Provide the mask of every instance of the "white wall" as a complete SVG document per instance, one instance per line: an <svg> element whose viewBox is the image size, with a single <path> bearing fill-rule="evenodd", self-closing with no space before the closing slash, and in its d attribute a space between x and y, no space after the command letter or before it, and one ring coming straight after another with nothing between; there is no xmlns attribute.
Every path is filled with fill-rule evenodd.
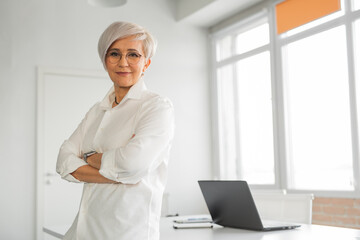
<svg viewBox="0 0 360 240"><path fill-rule="evenodd" d="M96 50L98 37L111 22L118 20L135 22L148 28L157 38L159 42L158 51L145 77L149 88L171 98L176 109L176 135L172 150L167 190L170 194L170 211L185 214L201 212L205 206L196 181L200 179L209 179L211 174L210 107L209 84L207 64L207 31L174 20L174 4L169 0L129 0L127 6L111 9L90 7L86 4L86 0L0 0L0 161L1 165L0 184L1 193L0 210L0 239L35 239L35 209L36 129L36 69L37 65L78 69L103 69Z"/></svg>

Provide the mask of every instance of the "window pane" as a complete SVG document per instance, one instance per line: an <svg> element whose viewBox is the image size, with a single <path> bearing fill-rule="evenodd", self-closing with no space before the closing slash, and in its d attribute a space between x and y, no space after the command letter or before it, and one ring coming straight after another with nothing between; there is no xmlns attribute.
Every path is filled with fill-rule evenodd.
<svg viewBox="0 0 360 240"><path fill-rule="evenodd" d="M353 0L354 8L354 10L359 10L360 8L360 0Z"/></svg>
<svg viewBox="0 0 360 240"><path fill-rule="evenodd" d="M220 165L221 167L220 172L221 178L227 178L232 179L236 178L236 147L235 130L234 97L233 74L233 69L232 65L229 65L218 69L217 74L218 103L219 129L219 145Z"/></svg>
<svg viewBox="0 0 360 240"><path fill-rule="evenodd" d="M291 188L300 189L344 190L353 190L352 153L350 119L349 88L348 84L345 30L345 26L340 26L293 43L287 46L286 66L287 74L286 82L287 84L289 132L291 157L290 168L290 178Z"/></svg>
<svg viewBox="0 0 360 240"><path fill-rule="evenodd" d="M217 41L216 42L216 59L217 61L221 61L231 56L232 55L231 50L231 36L227 36Z"/></svg>
<svg viewBox="0 0 360 240"><path fill-rule="evenodd" d="M355 66L356 89L357 97L357 107L358 121L358 125L360 122L360 77L360 43L359 45L360 37L360 20L359 18L356 22L355 20L354 29L354 46ZM359 3L360 3L360 0L355 0Z"/></svg>
<svg viewBox="0 0 360 240"><path fill-rule="evenodd" d="M239 106L240 152L240 164L239 169L241 178L245 179L251 184L275 184L274 162L273 131L272 110L271 87L270 56L269 52L265 52L242 60L237 63L237 77Z"/></svg>
<svg viewBox="0 0 360 240"><path fill-rule="evenodd" d="M269 27L268 23L266 23L245 32L238 34L236 38L236 54L240 54L265 45L269 43Z"/></svg>
<svg viewBox="0 0 360 240"><path fill-rule="evenodd" d="M355 35L354 43L355 47L355 67L357 79L359 82L360 78L360 43L359 45L360 37L360 19L356 21L354 25L355 32L354 36ZM360 2L360 0L357 1ZM360 92L359 93L360 95Z"/></svg>

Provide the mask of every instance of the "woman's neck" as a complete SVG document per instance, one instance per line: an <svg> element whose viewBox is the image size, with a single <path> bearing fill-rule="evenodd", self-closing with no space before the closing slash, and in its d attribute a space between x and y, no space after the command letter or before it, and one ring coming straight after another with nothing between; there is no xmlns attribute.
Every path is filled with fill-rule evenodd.
<svg viewBox="0 0 360 240"><path fill-rule="evenodd" d="M115 87L115 105L118 105L122 100L128 92L130 88L131 87Z"/></svg>

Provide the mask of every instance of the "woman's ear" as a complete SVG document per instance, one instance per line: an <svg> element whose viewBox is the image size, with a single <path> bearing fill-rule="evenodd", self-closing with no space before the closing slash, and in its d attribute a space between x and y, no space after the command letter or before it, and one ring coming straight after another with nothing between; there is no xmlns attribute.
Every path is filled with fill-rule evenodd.
<svg viewBox="0 0 360 240"><path fill-rule="evenodd" d="M145 71L149 66L151 63L151 59L148 59L144 66L143 71L141 72L145 72Z"/></svg>

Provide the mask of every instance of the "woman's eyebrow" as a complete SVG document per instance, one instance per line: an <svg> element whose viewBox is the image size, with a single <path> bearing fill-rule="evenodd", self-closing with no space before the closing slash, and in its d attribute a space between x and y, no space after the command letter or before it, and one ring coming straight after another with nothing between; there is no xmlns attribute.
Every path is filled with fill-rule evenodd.
<svg viewBox="0 0 360 240"><path fill-rule="evenodd" d="M127 49L127 51L134 51L139 52L137 49Z"/></svg>
<svg viewBox="0 0 360 240"><path fill-rule="evenodd" d="M120 49L116 48L112 48L107 51L116 50L120 52L121 52ZM133 51L140 52L136 49L127 49L128 53L129 51Z"/></svg>
<svg viewBox="0 0 360 240"><path fill-rule="evenodd" d="M112 48L107 50L110 51L114 50L121 51L117 48Z"/></svg>

